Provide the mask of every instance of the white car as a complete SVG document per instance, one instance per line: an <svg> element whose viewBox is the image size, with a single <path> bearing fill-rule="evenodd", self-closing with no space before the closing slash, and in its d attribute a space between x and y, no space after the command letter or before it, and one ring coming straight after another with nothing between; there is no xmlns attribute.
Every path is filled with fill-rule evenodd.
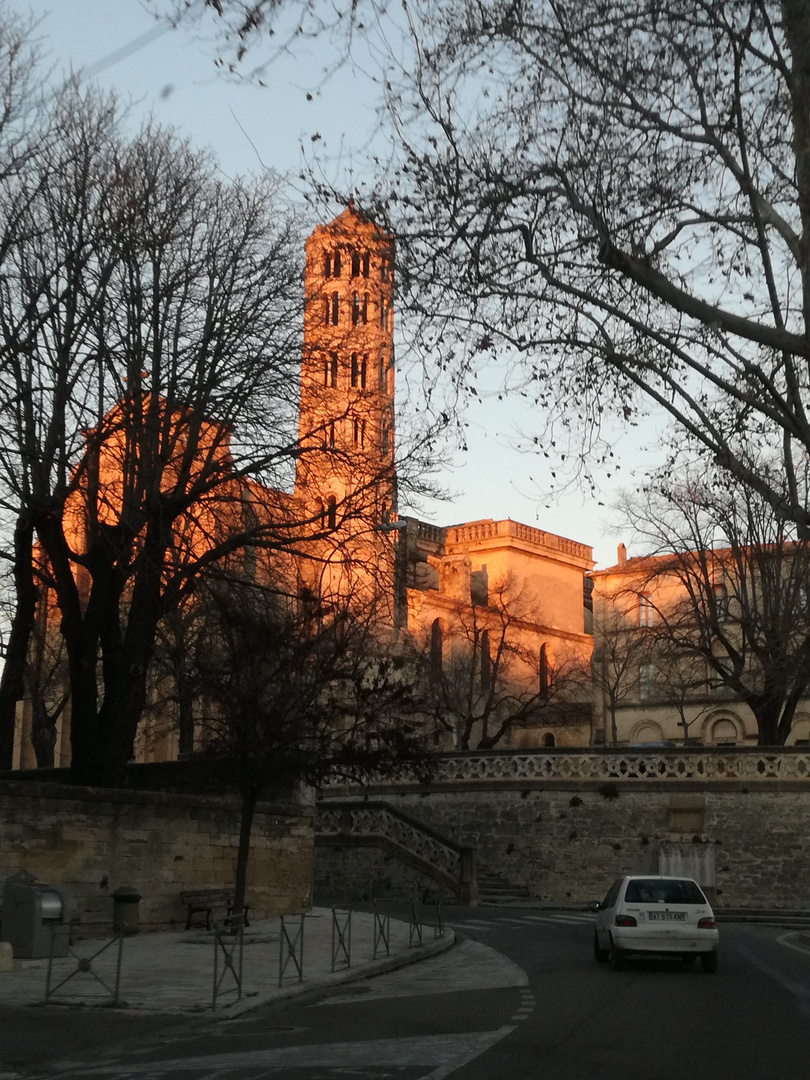
<svg viewBox="0 0 810 1080"><path fill-rule="evenodd" d="M615 970L622 969L628 954L661 955L680 955L684 962L691 962L699 955L704 972L715 972L717 965L717 951L719 936L712 908L698 884L693 879L649 875L623 876L614 882L603 901L593 901L588 906L596 915L594 938L594 951L597 961L606 961L609 957Z"/></svg>

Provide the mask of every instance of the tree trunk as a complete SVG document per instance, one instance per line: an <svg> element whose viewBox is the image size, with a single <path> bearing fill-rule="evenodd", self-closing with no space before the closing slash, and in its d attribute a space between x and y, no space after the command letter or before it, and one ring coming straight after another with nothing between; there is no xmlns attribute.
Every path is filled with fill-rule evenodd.
<svg viewBox="0 0 810 1080"><path fill-rule="evenodd" d="M250 850L252 826L256 807L261 789L259 786L248 786L243 789L242 794L240 830L236 867L234 894L234 911L238 914L244 907L245 903L247 872Z"/></svg>
<svg viewBox="0 0 810 1080"><path fill-rule="evenodd" d="M33 537L33 525L29 520L19 519L14 532L14 578L16 601L0 684L0 770L10 770L12 765L17 702L24 697L24 672L35 616L37 589L34 583L32 559Z"/></svg>

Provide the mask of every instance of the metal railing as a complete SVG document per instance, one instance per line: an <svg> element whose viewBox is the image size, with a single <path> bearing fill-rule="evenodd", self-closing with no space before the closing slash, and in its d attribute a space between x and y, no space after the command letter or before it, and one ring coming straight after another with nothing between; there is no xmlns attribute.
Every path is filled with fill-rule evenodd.
<svg viewBox="0 0 810 1080"><path fill-rule="evenodd" d="M243 961L245 912L229 915L214 923L214 953L212 1010L216 1010L218 997L222 992L222 984L229 971L233 977L234 985L229 989L236 990L236 1001L241 1000L243 981ZM219 973L220 957L222 961L222 969Z"/></svg>
<svg viewBox="0 0 810 1080"><path fill-rule="evenodd" d="M344 963L347 969L351 967L351 943L352 913L351 909L340 911L332 907L332 953L331 970L334 974L338 963Z"/></svg>
<svg viewBox="0 0 810 1080"><path fill-rule="evenodd" d="M52 985L54 955L56 935L64 929L63 925L51 925L50 942L46 979L44 1003L48 1003L57 991L79 975L90 975L110 996L113 1007L120 1005L120 989L122 965L123 935L117 935L107 941L90 956L79 956L70 945L66 945L68 956L76 962L75 968L56 984ZM115 980L112 988L93 966L94 962L116 943L118 947L115 965Z"/></svg>
<svg viewBox="0 0 810 1080"><path fill-rule="evenodd" d="M304 921L305 917L303 913L281 914L280 921L279 962L278 987L281 987L288 967L291 963L297 974L297 982L303 982L304 943Z"/></svg>

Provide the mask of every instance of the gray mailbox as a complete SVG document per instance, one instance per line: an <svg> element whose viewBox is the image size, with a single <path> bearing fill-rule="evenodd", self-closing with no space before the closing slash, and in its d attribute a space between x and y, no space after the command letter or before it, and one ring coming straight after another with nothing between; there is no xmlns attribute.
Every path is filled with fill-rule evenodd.
<svg viewBox="0 0 810 1080"><path fill-rule="evenodd" d="M27 871L21 870L7 879L3 889L2 933L3 939L11 943L15 958L36 958L47 957L50 953L53 934L53 956L67 956L69 909L67 897L60 889L38 880Z"/></svg>

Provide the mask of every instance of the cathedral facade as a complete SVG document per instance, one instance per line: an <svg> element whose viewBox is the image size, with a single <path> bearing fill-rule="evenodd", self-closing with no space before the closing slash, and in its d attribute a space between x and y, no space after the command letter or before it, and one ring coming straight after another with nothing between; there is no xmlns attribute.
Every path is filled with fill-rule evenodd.
<svg viewBox="0 0 810 1080"><path fill-rule="evenodd" d="M295 478L292 492L271 491L240 480L240 491L228 493L228 506L240 505L240 513L293 520L300 539L279 560L280 571L300 600L316 602L341 593L374 601L380 636L389 650L425 660L424 717L426 736L439 749L588 745L591 739L589 665L592 642L585 582L593 563L589 546L512 520L484 520L441 526L399 512L396 469L394 328L394 239L351 205L334 220L315 229L305 244L304 305ZM169 708L145 722L137 747L140 760L173 759L183 748L175 716ZM15 758L16 767L34 767L31 702L20 702ZM69 701L58 719L54 764L69 764ZM120 461L113 455L104 471L112 491ZM250 573L261 573L253 559Z"/></svg>

